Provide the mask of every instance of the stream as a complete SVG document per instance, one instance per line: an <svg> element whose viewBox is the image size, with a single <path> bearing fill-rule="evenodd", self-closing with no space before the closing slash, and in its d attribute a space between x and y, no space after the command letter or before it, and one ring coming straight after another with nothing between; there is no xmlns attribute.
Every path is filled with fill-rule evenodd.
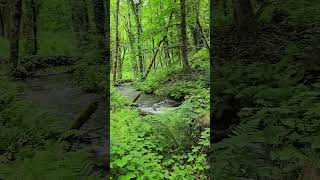
<svg viewBox="0 0 320 180"><path fill-rule="evenodd" d="M158 96L154 94L148 94L142 93L142 92L135 89L132 84L128 83L125 83L118 86L117 87L119 94L120 94L126 97L130 100L133 101L135 97L141 93L141 95L136 101L136 102L132 104L137 107L141 111L145 113L154 114L159 114L163 113L167 110L173 109L178 106L180 105L180 103L174 100L167 98Z"/></svg>
<svg viewBox="0 0 320 180"><path fill-rule="evenodd" d="M85 143L73 143L72 149L78 149L82 147L87 147L91 145L96 148L95 152L97 156L105 156L107 146L106 139L109 135L109 132L106 121L107 112L104 98L101 95L93 93L88 93L81 90L73 81L72 74L66 73L52 73L42 74L38 73L24 80L25 86L21 88L18 97L21 99L27 100L55 117L61 118L63 122L60 127L64 129L71 126L70 125L89 104L98 99L98 109L91 115L89 120L79 129L84 132L99 128L99 130L96 130L87 134Z"/></svg>
<svg viewBox="0 0 320 180"><path fill-rule="evenodd" d="M85 141L77 141L72 145L72 149L75 150L85 147L94 147L94 156L99 159L103 159L108 158L106 150L109 149L106 142L106 137L109 137L109 130L106 123L107 109L105 99L99 94L85 92L78 87L73 80L72 74L61 72L51 72L47 73L36 73L24 80L24 86L19 90L18 99L30 101L34 105L39 107L46 112L59 119L62 119L62 123L58 126L66 130L70 125L88 106L91 103L98 100L98 108L80 129L81 131L86 132L93 130L84 137ZM140 111L152 114L159 114L164 112L169 109L172 109L180 105L178 102L170 99L157 96L153 94L146 94L136 90L130 83L124 83L117 87L119 93L124 96L132 100L140 93L142 94L134 104Z"/></svg>

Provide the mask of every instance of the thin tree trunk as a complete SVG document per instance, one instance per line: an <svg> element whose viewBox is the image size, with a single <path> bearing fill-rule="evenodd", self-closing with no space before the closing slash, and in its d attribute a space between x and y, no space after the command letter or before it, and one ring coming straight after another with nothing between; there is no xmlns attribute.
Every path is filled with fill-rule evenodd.
<svg viewBox="0 0 320 180"><path fill-rule="evenodd" d="M144 68L142 53L141 40L142 30L142 26L140 18L140 3L142 2L136 3L135 4L134 0L131 0L131 3L132 9L134 13L134 17L136 22L137 34L137 38L138 56L138 65L140 76L141 77L143 77L144 70L143 66Z"/></svg>
<svg viewBox="0 0 320 180"><path fill-rule="evenodd" d="M10 2L10 7L11 11L10 16L11 14L10 25L11 29L10 34L10 61L13 65L14 70L18 70L17 69L19 65L19 48L20 30L20 26L22 14L22 0L16 0Z"/></svg>
<svg viewBox="0 0 320 180"><path fill-rule="evenodd" d="M0 36L4 37L5 36L4 27L4 23L2 9L0 6Z"/></svg>
<svg viewBox="0 0 320 180"><path fill-rule="evenodd" d="M6 6L8 7L6 8L7 7L2 8L3 21L4 25L4 36L8 39L10 39L11 25L10 26L11 22L11 15L10 8L11 8L10 6L11 2L7 2Z"/></svg>
<svg viewBox="0 0 320 180"><path fill-rule="evenodd" d="M119 57L120 57L119 52L119 12L120 0L117 0L116 5L116 41L115 58L113 70L113 81L115 82L117 78L117 68Z"/></svg>
<svg viewBox="0 0 320 180"><path fill-rule="evenodd" d="M152 60L151 61L146 73L143 78L144 79L146 79L152 67L153 63L155 63L155 60L160 47L162 43L166 40L168 31L172 20L173 15L173 11L171 11L168 24L166 27L165 32L165 36L163 38L158 44L157 48L155 52ZM160 58L161 68L162 66L161 60Z"/></svg>
<svg viewBox="0 0 320 180"><path fill-rule="evenodd" d="M158 53L161 45L165 40L167 37L168 36L164 36L164 37L159 43L157 47L157 50L156 50L154 55L149 66L145 75L143 78L144 79L146 79L153 65L154 62L155 64L155 60Z"/></svg>
<svg viewBox="0 0 320 180"><path fill-rule="evenodd" d="M33 20L32 26L33 32L33 50L32 55L36 55L38 52L38 37L37 20L37 14L38 16L37 9L37 4L36 0L32 0L32 4Z"/></svg>
<svg viewBox="0 0 320 180"><path fill-rule="evenodd" d="M126 29L128 36L129 43L130 47L130 54L131 60L132 70L135 75L138 73L138 69L135 57L135 47L134 45L135 41L135 37L133 33L133 32L129 31L132 29L131 18L130 9L128 9L128 18L126 24L127 28ZM129 3L128 6L129 8Z"/></svg>
<svg viewBox="0 0 320 180"><path fill-rule="evenodd" d="M122 58L120 58L118 69L118 79L121 80L122 78L123 67L123 63L125 58L126 52L127 49L124 47L123 48L123 54Z"/></svg>
<svg viewBox="0 0 320 180"><path fill-rule="evenodd" d="M99 52L100 57L100 61L98 61L102 64L108 64L109 60L109 58L107 48L106 48L108 43L106 41L105 22L105 10L104 1L102 0L92 0L93 4L95 20L96 28L96 34L97 48Z"/></svg>
<svg viewBox="0 0 320 180"><path fill-rule="evenodd" d="M190 68L188 60L188 56L187 43L188 41L186 27L186 4L185 0L180 0L180 4L181 26L181 53L183 66L183 70L187 72L188 71L190 71Z"/></svg>
<svg viewBox="0 0 320 180"><path fill-rule="evenodd" d="M203 29L202 29L198 16L197 18L197 22L198 28L199 28L201 33L201 37L203 40L205 44L207 49L208 49L209 52L210 50L209 45L207 41L205 36L204 35Z"/></svg>

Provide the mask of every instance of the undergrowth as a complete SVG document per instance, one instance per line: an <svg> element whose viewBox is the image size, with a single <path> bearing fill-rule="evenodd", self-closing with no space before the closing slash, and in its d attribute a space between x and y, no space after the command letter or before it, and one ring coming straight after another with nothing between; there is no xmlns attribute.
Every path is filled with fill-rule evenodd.
<svg viewBox="0 0 320 180"><path fill-rule="evenodd" d="M20 84L2 75L0 82L0 170L0 179L25 179L29 180L46 179L98 179L103 176L94 173L95 167L88 155L88 150L84 149L70 152L65 150L63 143L57 141L58 136L64 131L64 120L53 116L25 101L19 100L17 95Z"/></svg>
<svg viewBox="0 0 320 180"><path fill-rule="evenodd" d="M152 74L143 82L138 82L134 85L147 93L155 92L159 95L165 95L178 99L182 97L185 100L182 105L172 110L168 110L164 113L158 115L140 116L138 110L130 106L131 103L124 97L118 94L115 88L111 87L111 174L115 178L131 179L129 178L146 179L208 179L208 175L209 165L207 161L207 152L209 149L209 138L210 134L208 126L199 131L195 131L195 124L201 113L209 112L209 90L205 84L201 81L195 81L185 78L181 78L174 82L170 83L171 89L166 89L163 85L170 79L174 79L177 74L177 68L173 68L168 70L160 70Z"/></svg>
<svg viewBox="0 0 320 180"><path fill-rule="evenodd" d="M310 75L310 71L303 65L293 61L289 58L285 58L284 60L276 64L256 64L244 65L240 63L236 64L226 64L220 67L214 79L215 85L215 107L219 108L219 100L226 96L232 96L238 103L240 107L238 114L240 120L227 138L220 142L212 145L212 153L211 176L217 179L237 179L241 177L257 179L263 178L270 179L297 179L304 175L303 169L308 168L318 172L320 168L320 158L317 152L319 151L320 115L320 94L319 90L320 84L319 76L315 74Z"/></svg>

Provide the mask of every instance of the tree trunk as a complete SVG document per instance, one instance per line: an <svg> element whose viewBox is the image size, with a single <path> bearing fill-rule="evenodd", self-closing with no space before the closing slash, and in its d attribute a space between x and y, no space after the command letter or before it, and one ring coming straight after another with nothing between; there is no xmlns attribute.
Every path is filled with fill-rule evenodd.
<svg viewBox="0 0 320 180"><path fill-rule="evenodd" d="M194 5L193 8L192 12L194 13L193 24L192 22L189 26L192 33L194 45L194 49L196 52L200 50L204 45L203 39L202 36L202 31L201 31L199 26L197 22L200 14L200 0L196 0Z"/></svg>
<svg viewBox="0 0 320 180"><path fill-rule="evenodd" d="M159 51L161 45L165 40L167 37L166 35L159 43L157 47L157 50L156 50L152 59L145 75L143 78L144 79L146 79L152 67L155 62L156 57Z"/></svg>
<svg viewBox="0 0 320 180"><path fill-rule="evenodd" d="M32 26L33 30L33 50L32 55L36 55L38 52L38 37L37 20L37 15L38 17L37 8L37 4L36 0L32 0L32 6L33 18L33 22Z"/></svg>
<svg viewBox="0 0 320 180"><path fill-rule="evenodd" d="M206 47L208 50L209 52L210 50L210 48L205 36L202 28L198 17L197 17L196 21L199 29L200 31L201 37L203 41L204 42Z"/></svg>
<svg viewBox="0 0 320 180"><path fill-rule="evenodd" d="M135 37L133 32L129 30L133 29L132 28L131 19L130 9L128 9L128 19L126 20L126 24L127 28L126 29L128 37L130 49L130 54L132 70L135 75L138 73L137 60L136 62L135 55L135 47L134 45L135 41ZM129 8L129 3L128 6Z"/></svg>
<svg viewBox="0 0 320 180"><path fill-rule="evenodd" d="M122 74L123 64L126 52L126 48L124 46L123 48L123 54L122 58L120 57L119 61L118 70L118 79L121 80L122 78ZM121 55L121 51L120 54Z"/></svg>
<svg viewBox="0 0 320 180"><path fill-rule="evenodd" d="M233 0L234 10L234 17L236 26L242 39L246 39L253 36L256 29L256 23L255 19L254 10L253 8L250 0Z"/></svg>
<svg viewBox="0 0 320 180"><path fill-rule="evenodd" d="M9 41L10 43L10 61L13 65L14 70L18 70L17 69L19 65L19 48L20 30L20 26L22 14L22 0L13 0L15 1L10 1L10 9L11 11L10 16L11 14L10 23L10 30L11 28Z"/></svg>
<svg viewBox="0 0 320 180"><path fill-rule="evenodd" d="M115 58L113 70L113 81L115 82L117 78L117 67L120 55L119 52L119 12L120 0L117 0L116 5L116 43Z"/></svg>
<svg viewBox="0 0 320 180"><path fill-rule="evenodd" d="M92 0L93 4L95 21L96 27L96 34L97 48L99 52L99 63L102 64L107 64L108 66L109 58L110 58L108 52L109 52L106 47L107 47L108 43L106 41L105 22L105 10L104 1L102 0Z"/></svg>
<svg viewBox="0 0 320 180"><path fill-rule="evenodd" d="M190 68L188 60L188 56L187 43L188 41L186 27L186 4L185 0L180 0L180 4L181 26L181 56L182 60L183 70L187 72L188 71L190 71Z"/></svg>
<svg viewBox="0 0 320 180"><path fill-rule="evenodd" d="M99 53L100 59L99 63L107 65L106 66L106 92L110 92L110 25L109 27L110 21L110 0L92 0L93 7L94 11L94 18L96 26L96 34L97 46ZM107 94L105 99L106 107L110 107L110 95ZM109 127L110 125L110 114L106 112L106 126ZM106 164L110 164L110 151L106 149L106 154L107 160ZM107 136L105 141L106 143L106 147L110 147L110 136ZM107 166L107 172L109 172L109 166ZM105 28L105 24L107 24L108 25L106 29ZM104 1L106 4L106 6L104 6Z"/></svg>
<svg viewBox="0 0 320 180"><path fill-rule="evenodd" d="M2 9L0 6L0 36L3 37L5 36L4 27L4 23Z"/></svg>
<svg viewBox="0 0 320 180"><path fill-rule="evenodd" d="M11 5L10 4L12 3L8 2L7 3L4 7L1 8L3 20L4 28L4 37L7 37L5 38L10 39L10 30L11 28L10 23L11 19L10 21L11 17L10 8Z"/></svg>
<svg viewBox="0 0 320 180"><path fill-rule="evenodd" d="M142 2L136 3L135 4L134 0L131 0L131 3L132 9L134 13L134 17L136 22L137 34L137 38L138 56L138 65L140 77L143 77L144 69L143 59L142 54L141 40L142 30L142 26L140 16L140 3Z"/></svg>
<svg viewBox="0 0 320 180"><path fill-rule="evenodd" d="M24 43L24 49L27 55L28 54L36 55L38 50L37 37L37 7L36 0L24 0L23 3L22 23L22 28Z"/></svg>

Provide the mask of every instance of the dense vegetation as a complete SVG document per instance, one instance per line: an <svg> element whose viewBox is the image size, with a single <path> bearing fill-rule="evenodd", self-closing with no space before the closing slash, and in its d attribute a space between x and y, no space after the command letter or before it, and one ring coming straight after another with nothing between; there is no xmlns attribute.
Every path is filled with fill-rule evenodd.
<svg viewBox="0 0 320 180"><path fill-rule="evenodd" d="M174 1L111 1L111 13L109 18L109 1L95 0L51 0L47 1L27 0L10 1L4 0L0 2L0 49L2 74L1 91L5 92L1 97L1 130L0 178L19 178L23 175L26 179L57 179L61 178L76 179L99 179L105 177L107 172L114 179L146 178L153 179L208 179L208 170L207 153L209 146L209 84L208 51L209 33L208 2ZM102 158L93 153L90 145L82 148L72 146L82 141L82 131L65 127L65 120L56 114L46 113L46 109L34 105L26 100L20 98L20 93L24 84L21 80L31 78L39 69L42 74L49 72L57 73L66 71L72 74L77 85L87 92L99 93L106 97L107 108L111 97L111 109L110 136L111 140L110 157L110 172L105 171L108 167L107 151ZM143 113L130 100L119 93L117 87L127 81L131 81L133 87L142 92L176 100L180 106L156 115ZM109 98L109 70L112 70L112 83ZM109 27L111 27L111 37L109 42ZM20 174L15 173L15 169L20 169ZM111 46L111 59L109 52Z"/></svg>
<svg viewBox="0 0 320 180"><path fill-rule="evenodd" d="M102 159L95 151L95 147L83 144L83 139L88 133L80 129L83 124L75 122L81 119L89 119L86 114L89 110L84 111L73 119L67 119L59 114L51 113L50 109L38 106L28 100L24 99L22 93L27 85L24 79L32 78L33 74L38 72L47 73L73 73L74 80L84 91L100 93L104 97L108 89L108 67L109 55L107 39L109 30L104 25L104 19L109 24L108 19L103 17L108 15L109 1L80 1L48 0L44 1L32 0L2 0L0 4L0 71L1 75L0 90L0 179L106 179L108 166L106 148Z"/></svg>
<svg viewBox="0 0 320 180"><path fill-rule="evenodd" d="M0 179L97 179L105 179L108 175L113 179L230 179L277 179L312 180L320 178L319 136L320 100L320 43L319 2L312 0L229 0L217 1L183 0L88 0L0 0ZM96 102L91 103L79 116L71 121L34 104L23 97L21 92L26 85L24 80L43 73L72 73L72 81L86 93L94 93L104 98L106 106L111 108L104 125L110 126L110 132L103 150L99 152L89 143L83 143L88 132L81 131L81 127L97 108ZM147 98L162 99L146 107L142 102ZM123 87L130 89L123 94ZM209 27L209 4L211 9ZM171 106L163 106L169 102Z"/></svg>
<svg viewBox="0 0 320 180"><path fill-rule="evenodd" d="M135 1L131 0L123 1L116 0L111 2L111 28L112 70L113 87L111 89L111 176L126 179L208 179L208 169L207 154L209 147L209 67L208 43L209 29L209 10L207 1L175 1L169 0ZM180 106L168 109L161 113L157 114L146 112L129 98L119 92L118 87L129 85L143 93L142 97L146 95L172 99L178 101Z"/></svg>
<svg viewBox="0 0 320 180"><path fill-rule="evenodd" d="M319 71L319 15L318 11L320 4L315 1L290 0L286 1L257 1L257 6L238 0L239 6L228 1L219 1L214 7L212 13L216 12L213 21L215 34L212 40L217 43L213 46L213 59L217 65L212 77L214 96L215 101L213 107L213 137L212 152L210 157L211 167L210 175L216 179L319 179L320 158L319 153L319 97ZM251 14L241 8L241 4L257 14Z"/></svg>

